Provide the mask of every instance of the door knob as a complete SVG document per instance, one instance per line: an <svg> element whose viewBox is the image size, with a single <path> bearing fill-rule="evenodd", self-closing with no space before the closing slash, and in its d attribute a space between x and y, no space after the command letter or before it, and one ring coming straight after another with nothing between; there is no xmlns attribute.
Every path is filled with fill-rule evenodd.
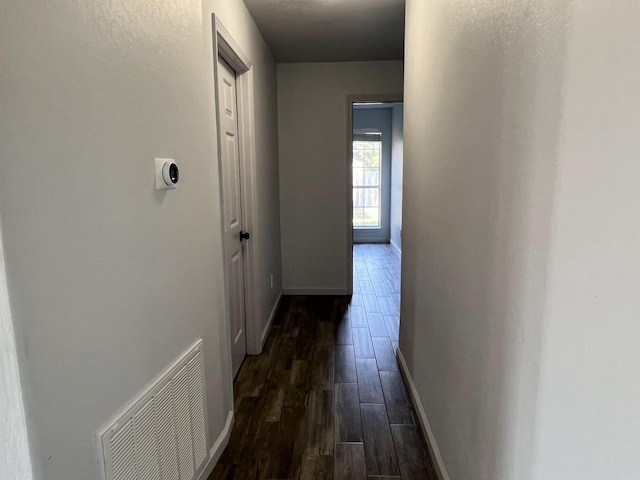
<svg viewBox="0 0 640 480"><path fill-rule="evenodd" d="M241 231L239 235L240 239L240 241L245 240L251 239L250 238L250 234L249 232L245 232Z"/></svg>

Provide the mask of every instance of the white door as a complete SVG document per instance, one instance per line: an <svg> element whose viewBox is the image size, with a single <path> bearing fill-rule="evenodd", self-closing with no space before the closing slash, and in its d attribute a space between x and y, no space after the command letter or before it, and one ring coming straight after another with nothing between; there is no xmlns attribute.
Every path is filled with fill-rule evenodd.
<svg viewBox="0 0 640 480"><path fill-rule="evenodd" d="M235 73L227 63L219 57L218 60L219 114L221 133L221 166L223 203L224 245L225 264L228 289L231 328L232 362L233 375L236 375L246 354L243 244L247 239L243 240L241 172L239 153L238 123Z"/></svg>

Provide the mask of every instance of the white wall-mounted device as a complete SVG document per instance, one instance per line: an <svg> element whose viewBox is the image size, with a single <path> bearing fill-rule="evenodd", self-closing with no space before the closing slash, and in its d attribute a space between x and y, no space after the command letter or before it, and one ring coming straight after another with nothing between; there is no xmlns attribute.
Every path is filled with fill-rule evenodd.
<svg viewBox="0 0 640 480"><path fill-rule="evenodd" d="M167 189L175 189L179 179L179 170L174 159L164 158L155 158L156 188L160 190Z"/></svg>

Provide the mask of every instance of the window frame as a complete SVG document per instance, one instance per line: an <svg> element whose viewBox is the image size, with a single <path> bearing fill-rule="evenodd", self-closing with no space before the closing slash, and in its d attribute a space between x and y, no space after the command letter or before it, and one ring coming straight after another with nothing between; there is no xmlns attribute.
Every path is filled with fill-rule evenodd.
<svg viewBox="0 0 640 480"><path fill-rule="evenodd" d="M352 220L352 228L360 230L369 230L382 228L382 149L383 149L381 132L379 131L369 131L362 133L354 133L352 141L352 160L351 164L352 176L352 210L351 214ZM368 150L377 150L378 156L378 163L377 167L355 167L355 161L356 151L360 151L364 152ZM358 190L364 191L373 189L377 191L377 205L365 205L364 194L362 205L357 207L355 205L355 192ZM365 222L364 215L365 209L373 209L374 207L377 211L376 225L366 225L362 223L357 224L355 217L356 208L362 211L362 222ZM377 184L365 183L365 171L377 169ZM362 169L362 185L356 185L356 169ZM375 148L356 148L356 144L375 144Z"/></svg>

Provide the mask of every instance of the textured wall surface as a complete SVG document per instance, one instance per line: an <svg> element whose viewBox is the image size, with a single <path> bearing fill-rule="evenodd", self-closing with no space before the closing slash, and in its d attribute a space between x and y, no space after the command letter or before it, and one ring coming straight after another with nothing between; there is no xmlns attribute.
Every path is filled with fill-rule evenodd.
<svg viewBox="0 0 640 480"><path fill-rule="evenodd" d="M400 349L407 361L445 467L451 479L628 479L640 477L640 377L637 341L640 336L639 214L640 142L640 5L637 1L603 2L592 0L572 2L409 0L407 6L402 304Z"/></svg>
<svg viewBox="0 0 640 480"><path fill-rule="evenodd" d="M409 367L450 478L498 480L533 478L535 420L550 233L564 69L566 36L570 2L411 0L407 1L407 25L405 79L403 249L400 347Z"/></svg>
<svg viewBox="0 0 640 480"><path fill-rule="evenodd" d="M8 283L23 384L35 477L44 480L95 479L98 475L94 438L96 431L197 338L204 338L210 448L222 432L232 401L223 274L214 95L211 13L219 13L232 36L255 63L257 151L267 183L277 176L275 124L275 65L242 1L119 1L63 0L54 4L43 2L1 2L0 7L0 100L0 159L3 171L0 181L0 212L3 222ZM154 183L154 156L175 158L182 172L177 190L156 191ZM262 211L270 221L277 217L277 185L260 186L259 198L269 198L274 209ZM262 232L278 263L279 220L273 233Z"/></svg>
<svg viewBox="0 0 640 480"><path fill-rule="evenodd" d="M536 445L536 479L640 479L640 385L640 296L640 134L640 3L633 0L606 2L583 0L574 3L568 42L559 142L547 294Z"/></svg>

